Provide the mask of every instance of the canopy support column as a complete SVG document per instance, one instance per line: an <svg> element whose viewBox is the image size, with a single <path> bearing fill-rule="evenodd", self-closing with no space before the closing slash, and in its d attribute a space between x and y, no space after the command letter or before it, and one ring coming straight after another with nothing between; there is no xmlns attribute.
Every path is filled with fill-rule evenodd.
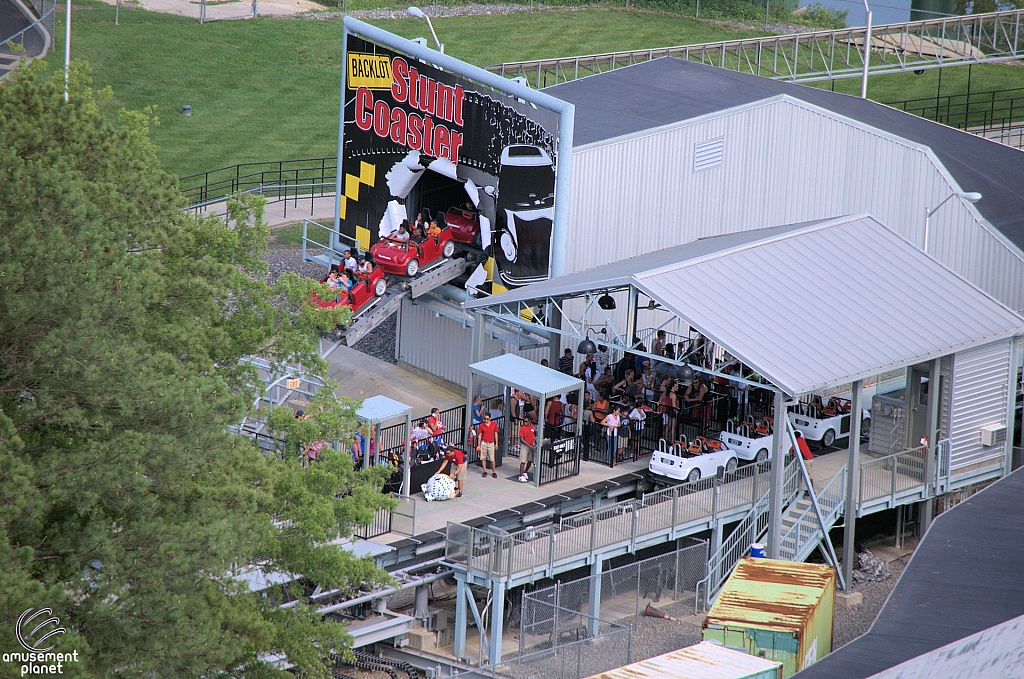
<svg viewBox="0 0 1024 679"><path fill-rule="evenodd" d="M779 390L774 391L774 416L775 420L770 472L769 515L768 520L767 557L775 559L779 558L779 551L783 505L784 464L787 451L784 420L785 416L785 395Z"/></svg>
<svg viewBox="0 0 1024 679"><path fill-rule="evenodd" d="M402 493L404 498L409 498L411 494L411 409L406 415L406 423L405 436L403 476ZM380 450L379 443L376 450Z"/></svg>
<svg viewBox="0 0 1024 679"><path fill-rule="evenodd" d="M857 380L851 384L851 405L846 487L846 497L844 507L844 526L842 572L845 591L850 592L853 587L852 573L856 557L855 548L855 528L859 497L860 464L859 453L862 416L862 380Z"/></svg>
<svg viewBox="0 0 1024 679"><path fill-rule="evenodd" d="M938 437L940 405L942 398L940 386L940 359L934 359L929 366L929 380L928 399L926 415L927 428L926 432L927 444L925 463L925 498L922 504L921 521L921 535L928 529L933 517L934 495L934 482L936 470L936 456ZM1015 389L1015 383L1011 380L1010 385L1011 391Z"/></svg>
<svg viewBox="0 0 1024 679"><path fill-rule="evenodd" d="M489 640L488 658L491 665L497 665L501 663L501 652L503 629L505 582L498 580L492 580L492 591L490 619L491 630Z"/></svg>

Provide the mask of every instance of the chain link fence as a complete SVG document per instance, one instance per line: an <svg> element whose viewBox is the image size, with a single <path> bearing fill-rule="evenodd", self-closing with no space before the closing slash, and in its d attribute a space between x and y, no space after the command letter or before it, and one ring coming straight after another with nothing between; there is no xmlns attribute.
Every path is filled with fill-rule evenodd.
<svg viewBox="0 0 1024 679"><path fill-rule="evenodd" d="M613 620L621 624L629 624L636 628L649 605L656 607L673 607L678 603L680 611L694 606L696 584L705 577L708 560L708 542L692 538L683 538L681 547L675 551L607 570L599 575L560 583L524 595L523 610L523 632L520 636L521 651L529 652L531 640L531 617L542 611L542 618L555 607L565 610L595 615L603 620ZM595 577L600 577L600 602L590 602Z"/></svg>

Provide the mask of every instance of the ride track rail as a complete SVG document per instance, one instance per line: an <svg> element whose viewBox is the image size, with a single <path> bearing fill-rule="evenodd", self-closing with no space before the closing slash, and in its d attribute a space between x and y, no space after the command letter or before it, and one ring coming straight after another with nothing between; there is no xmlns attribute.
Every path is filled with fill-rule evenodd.
<svg viewBox="0 0 1024 679"><path fill-rule="evenodd" d="M499 64L485 69L506 78L523 77L537 89L664 57L672 57L720 67L739 72L794 82L812 82L862 76L866 27L851 28L681 46ZM923 70L953 65L1010 61L1024 57L1024 10L1017 10L881 25L872 28L869 74L879 74Z"/></svg>

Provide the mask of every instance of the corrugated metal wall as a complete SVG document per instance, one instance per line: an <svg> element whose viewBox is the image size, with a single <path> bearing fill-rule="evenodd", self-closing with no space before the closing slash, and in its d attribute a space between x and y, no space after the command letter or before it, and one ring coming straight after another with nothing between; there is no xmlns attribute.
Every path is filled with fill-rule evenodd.
<svg viewBox="0 0 1024 679"><path fill-rule="evenodd" d="M472 329L443 316L435 317L435 312L426 307L405 300L400 314L399 337L399 360L458 385L464 385L468 383L472 336ZM549 354L546 348L516 351L513 346L501 340L484 338L484 359L506 353L513 353L538 362Z"/></svg>
<svg viewBox="0 0 1024 679"><path fill-rule="evenodd" d="M801 102L779 99L716 117L575 153L566 259L567 273L712 235L862 212L868 212L915 244L923 245L925 208L939 203L953 191L942 169L930 153ZM1024 307L1024 258L979 222L966 206L954 198L932 217L928 250L947 265L1016 310ZM724 136L724 164L707 170L694 171L693 158L696 143Z"/></svg>
<svg viewBox="0 0 1024 679"><path fill-rule="evenodd" d="M1006 340L957 353L954 357L952 373L952 397L950 423L951 457L951 469L955 470L991 458L1002 458L1005 454L1005 446L981 446L980 427L991 424L1007 425L1007 415L1011 342Z"/></svg>

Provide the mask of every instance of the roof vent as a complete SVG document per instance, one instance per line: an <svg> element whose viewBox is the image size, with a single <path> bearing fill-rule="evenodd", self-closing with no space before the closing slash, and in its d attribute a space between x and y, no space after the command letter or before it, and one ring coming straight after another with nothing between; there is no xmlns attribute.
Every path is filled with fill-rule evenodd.
<svg viewBox="0 0 1024 679"><path fill-rule="evenodd" d="M695 144L693 172L698 172L722 165L724 160L724 137L721 137L701 142Z"/></svg>

